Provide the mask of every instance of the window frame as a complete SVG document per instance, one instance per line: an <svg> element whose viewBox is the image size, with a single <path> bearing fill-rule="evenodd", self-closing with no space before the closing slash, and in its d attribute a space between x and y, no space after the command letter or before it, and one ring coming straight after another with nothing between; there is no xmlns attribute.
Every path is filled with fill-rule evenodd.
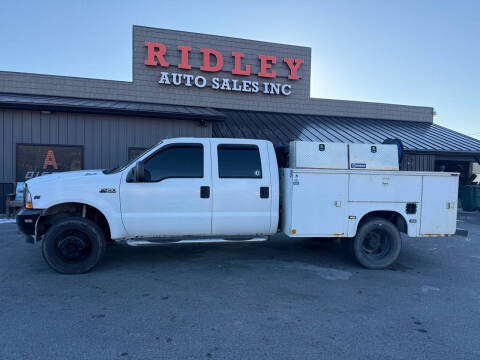
<svg viewBox="0 0 480 360"><path fill-rule="evenodd" d="M179 147L190 148L200 148L202 151L202 171L201 176L169 176L158 179L160 180L142 181L148 183L155 183L160 182L167 179L176 178L180 179L184 178L199 179L203 179L205 175L205 147L203 143L170 143L172 144L167 144L158 150L141 161L144 163L144 167L146 166L147 162L157 155L159 153L169 148Z"/></svg>
<svg viewBox="0 0 480 360"><path fill-rule="evenodd" d="M261 156L260 147L256 144L236 144L222 143L217 145L217 158L218 178L221 179L263 179L263 164ZM219 152L221 147L226 147L229 149L255 149L258 153L258 158L260 162L260 176L221 176L220 171L221 171L220 166L220 157Z"/></svg>

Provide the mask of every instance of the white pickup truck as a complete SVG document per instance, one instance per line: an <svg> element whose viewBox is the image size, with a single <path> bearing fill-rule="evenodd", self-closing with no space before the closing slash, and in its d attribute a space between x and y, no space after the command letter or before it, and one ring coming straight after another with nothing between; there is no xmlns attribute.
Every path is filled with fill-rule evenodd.
<svg viewBox="0 0 480 360"><path fill-rule="evenodd" d="M25 207L17 214L17 225L32 243L42 240L42 253L49 266L61 273L84 273L93 268L102 258L107 244L123 241L130 245L156 245L201 242L263 241L280 231L292 238L341 238L342 245L364 267L376 269L388 267L397 259L401 246L400 232L412 237L453 236L456 229L458 174L441 172L398 172L398 155L396 145L377 145L294 142L290 144L290 167L279 169L275 151L271 142L264 140L213 138L171 138L160 142L123 166L108 170L88 170L45 175L27 181L24 190Z"/></svg>

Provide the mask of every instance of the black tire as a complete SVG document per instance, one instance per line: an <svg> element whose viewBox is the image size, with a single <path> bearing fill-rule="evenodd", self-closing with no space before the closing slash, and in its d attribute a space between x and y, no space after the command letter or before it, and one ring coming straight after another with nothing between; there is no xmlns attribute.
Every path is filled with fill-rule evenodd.
<svg viewBox="0 0 480 360"><path fill-rule="evenodd" d="M357 231L357 235L345 244L350 252L361 265L370 269L383 269L393 264L397 259L400 253L401 247L401 237L397 228L389 221L382 218L374 218L364 223Z"/></svg>
<svg viewBox="0 0 480 360"><path fill-rule="evenodd" d="M104 256L106 244L105 237L99 226L91 220L79 217L69 217L59 221L50 227L44 237L42 247L42 253L45 260L52 269L63 274L80 274L90 271Z"/></svg>

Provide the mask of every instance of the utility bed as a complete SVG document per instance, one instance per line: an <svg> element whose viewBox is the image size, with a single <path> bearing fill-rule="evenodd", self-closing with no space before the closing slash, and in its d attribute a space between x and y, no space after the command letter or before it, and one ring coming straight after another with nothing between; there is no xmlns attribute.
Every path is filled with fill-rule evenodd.
<svg viewBox="0 0 480 360"><path fill-rule="evenodd" d="M394 211L403 216L408 223L407 230L409 236L417 237L426 236L449 236L455 234L456 224L458 180L458 173L393 171L309 169L297 169L287 168L281 170L281 206L282 212L281 231L292 237L352 237L356 235L358 221L370 213L378 213L382 211Z"/></svg>

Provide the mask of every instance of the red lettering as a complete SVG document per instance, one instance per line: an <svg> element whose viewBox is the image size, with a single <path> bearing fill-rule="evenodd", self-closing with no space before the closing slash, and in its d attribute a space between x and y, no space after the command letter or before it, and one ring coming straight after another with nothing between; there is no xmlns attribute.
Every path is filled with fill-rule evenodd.
<svg viewBox="0 0 480 360"><path fill-rule="evenodd" d="M269 69L273 66L271 65L276 63L276 57L274 56L263 55L259 55L260 63L260 71L258 74L259 77L274 78L276 77L276 71L272 70L271 72L268 72Z"/></svg>
<svg viewBox="0 0 480 360"><path fill-rule="evenodd" d="M232 56L234 57L234 67L231 74L248 76L250 75L250 71L251 67L248 63L245 67L245 70L241 70L241 61L244 56L244 54L239 52L232 52Z"/></svg>
<svg viewBox="0 0 480 360"><path fill-rule="evenodd" d="M302 59L284 58L284 61L288 66L290 70L290 74L288 77L288 79L294 80L298 80L299 78L298 74L297 76L297 71L302 64L303 64L304 60Z"/></svg>
<svg viewBox="0 0 480 360"><path fill-rule="evenodd" d="M218 50L201 48L200 51L203 55L203 64L200 68L200 70L210 72L214 72L219 71L222 69L223 65L223 57L220 52L216 51ZM210 55L213 55L216 59L216 64L215 66L211 66L210 61Z"/></svg>
<svg viewBox="0 0 480 360"><path fill-rule="evenodd" d="M58 170L58 166L55 158L53 150L48 150L44 161L43 168L44 169L48 169L46 168L50 165L53 166L54 169Z"/></svg>
<svg viewBox="0 0 480 360"><path fill-rule="evenodd" d="M181 53L181 63L177 65L179 69L191 69L191 65L189 65L189 52L191 51L191 47L187 46L178 46L178 49Z"/></svg>
<svg viewBox="0 0 480 360"><path fill-rule="evenodd" d="M146 65L168 67L169 63L165 59L167 50L164 44L146 41L145 45L147 48L147 58L144 62ZM201 48L200 51L203 55L203 63L200 70L208 72L214 72L221 71L223 67L223 57L221 53L214 49ZM260 70L257 75L266 78L276 78L276 71L272 69L277 60L276 56L264 55L259 55L260 65ZM242 61L245 53L233 51L232 55L234 59L233 69L231 71L232 75L251 76L251 64L242 65ZM304 61L303 59L287 58L283 58L283 62L287 65L290 71L287 79L294 80L299 80L298 71ZM193 69L189 62L189 57L192 47L181 45L177 47L180 53L180 62L177 68L188 70ZM216 58L213 61L212 57Z"/></svg>
<svg viewBox="0 0 480 360"><path fill-rule="evenodd" d="M164 59L164 55L166 54L166 46L160 43L146 42L145 41L145 46L147 46L147 60L143 61L145 65L153 66L157 66L159 64L163 67L167 67L169 66L168 62Z"/></svg>

